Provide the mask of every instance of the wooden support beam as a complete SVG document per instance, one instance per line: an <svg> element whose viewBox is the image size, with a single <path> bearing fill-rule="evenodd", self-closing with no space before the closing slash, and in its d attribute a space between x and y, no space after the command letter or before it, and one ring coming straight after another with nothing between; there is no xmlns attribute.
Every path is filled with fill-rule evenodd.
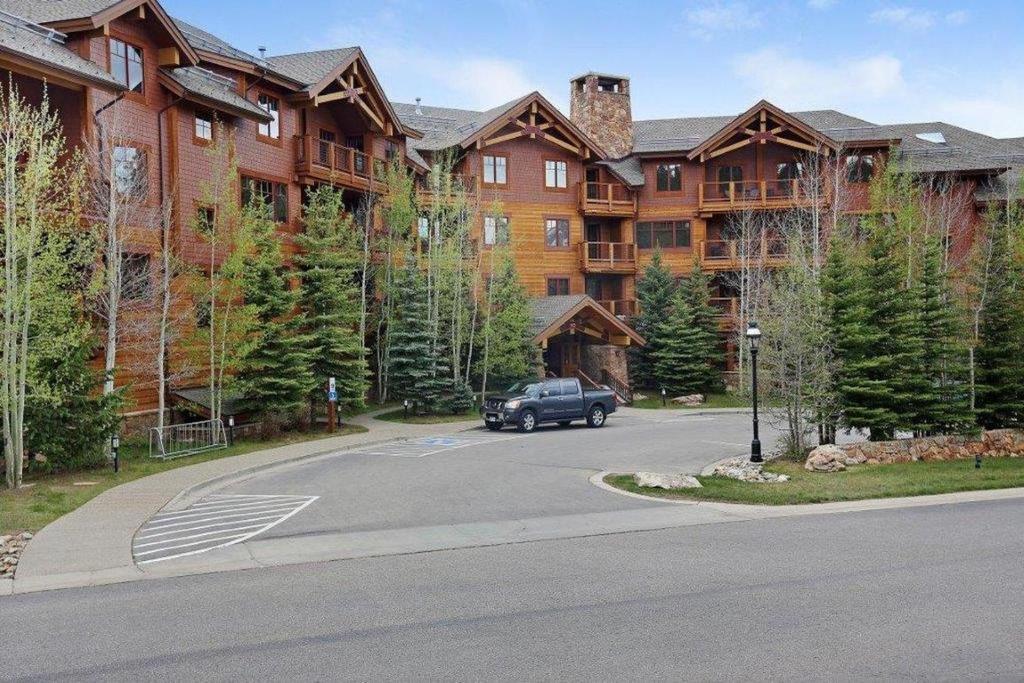
<svg viewBox="0 0 1024 683"><path fill-rule="evenodd" d="M754 138L749 138L725 147L717 149L707 154L707 158L711 159L751 144L754 140ZM702 162L704 156L702 153Z"/></svg>
<svg viewBox="0 0 1024 683"><path fill-rule="evenodd" d="M141 3L132 14L133 18L141 21L146 19L146 5Z"/></svg>
<svg viewBox="0 0 1024 683"><path fill-rule="evenodd" d="M357 97L353 99L367 115L383 130L385 126L384 122L381 116L377 113L360 97Z"/></svg>
<svg viewBox="0 0 1024 683"><path fill-rule="evenodd" d="M158 65L162 67L176 67L180 65L180 53L177 47L172 47L158 48Z"/></svg>
<svg viewBox="0 0 1024 683"><path fill-rule="evenodd" d="M799 149L814 152L818 150L816 146L780 137L777 137L776 140L778 143Z"/></svg>
<svg viewBox="0 0 1024 683"><path fill-rule="evenodd" d="M767 131L767 112L763 109L762 109L759 116L760 128L761 133Z"/></svg>
<svg viewBox="0 0 1024 683"><path fill-rule="evenodd" d="M525 129L520 129L510 133L487 139L482 143L486 146L496 144L521 137L525 134Z"/></svg>
<svg viewBox="0 0 1024 683"><path fill-rule="evenodd" d="M336 101L348 99L350 102L361 101L359 97L364 92L362 88L350 88L344 91L340 91L323 95L317 95L315 98L316 106Z"/></svg>
<svg viewBox="0 0 1024 683"><path fill-rule="evenodd" d="M579 147L559 139L552 136L547 136L545 139L575 154L579 155L581 152Z"/></svg>

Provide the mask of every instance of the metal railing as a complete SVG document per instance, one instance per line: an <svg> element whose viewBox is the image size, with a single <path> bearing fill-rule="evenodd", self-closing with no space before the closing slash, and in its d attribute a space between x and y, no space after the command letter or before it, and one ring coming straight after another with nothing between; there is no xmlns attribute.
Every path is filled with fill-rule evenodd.
<svg viewBox="0 0 1024 683"><path fill-rule="evenodd" d="M596 212L619 215L629 215L635 213L637 208L636 195L623 185L616 183L590 182L580 182L579 199L580 209L586 213Z"/></svg>
<svg viewBox="0 0 1024 683"><path fill-rule="evenodd" d="M170 459L207 451L225 448L229 445L222 419L211 420L179 424L151 428L149 435L149 456L162 459Z"/></svg>

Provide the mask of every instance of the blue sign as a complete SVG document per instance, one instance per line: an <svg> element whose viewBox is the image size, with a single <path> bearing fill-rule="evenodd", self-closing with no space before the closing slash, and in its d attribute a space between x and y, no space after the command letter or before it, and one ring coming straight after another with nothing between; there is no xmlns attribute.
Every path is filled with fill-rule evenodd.
<svg viewBox="0 0 1024 683"><path fill-rule="evenodd" d="M337 394L336 390L332 390L328 392L328 401L333 402L337 401Z"/></svg>

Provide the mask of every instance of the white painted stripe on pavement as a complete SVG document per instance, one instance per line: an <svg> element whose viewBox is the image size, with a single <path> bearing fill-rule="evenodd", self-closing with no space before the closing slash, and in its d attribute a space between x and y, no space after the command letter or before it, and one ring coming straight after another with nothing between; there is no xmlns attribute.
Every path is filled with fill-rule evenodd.
<svg viewBox="0 0 1024 683"><path fill-rule="evenodd" d="M219 538L206 539L189 543L150 550L139 553L135 553L135 557L140 557L153 554L186 547L192 547L198 545L224 540L232 539L241 536L237 533L233 532L230 535Z"/></svg>
<svg viewBox="0 0 1024 683"><path fill-rule="evenodd" d="M168 531L152 534L147 534L135 537L139 540L177 534L199 529L210 528L221 526L228 526L251 521L256 521L273 519L279 516L277 513L266 515L258 516L242 520L235 520L211 524L207 524Z"/></svg>
<svg viewBox="0 0 1024 683"><path fill-rule="evenodd" d="M184 540L232 532L236 532L246 530L263 526L263 524L251 524L253 525L235 526L228 529L223 529L184 536L179 536L158 541L154 541L135 545L134 548L140 548L166 544ZM191 531L194 529L190 529L186 531Z"/></svg>
<svg viewBox="0 0 1024 683"><path fill-rule="evenodd" d="M309 499L309 496L278 494L273 495L267 494L211 494L206 498L288 498L304 500Z"/></svg>
<svg viewBox="0 0 1024 683"><path fill-rule="evenodd" d="M161 515L155 515L150 521L159 522L163 522L177 519L237 511L243 511L249 509L269 508L301 503L303 501L298 500L294 501L257 502L238 505L226 506L222 508L205 508L197 510L192 508L173 513L165 513Z"/></svg>
<svg viewBox="0 0 1024 683"><path fill-rule="evenodd" d="M307 501L289 513L277 520L261 528L228 542L210 547L185 552L138 562L137 564L146 564L169 560L181 557L194 555L209 551L217 548L226 547L240 543L268 530L285 521L299 512L319 498L319 496L310 496Z"/></svg>
<svg viewBox="0 0 1024 683"><path fill-rule="evenodd" d="M252 514L257 511L251 510L250 511L238 512L191 519L182 521L176 521L172 520L171 523L163 523L147 525L146 529L159 529L187 525L199 522L240 517ZM259 513L280 512L286 511L294 507L290 504L264 510L260 510Z"/></svg>

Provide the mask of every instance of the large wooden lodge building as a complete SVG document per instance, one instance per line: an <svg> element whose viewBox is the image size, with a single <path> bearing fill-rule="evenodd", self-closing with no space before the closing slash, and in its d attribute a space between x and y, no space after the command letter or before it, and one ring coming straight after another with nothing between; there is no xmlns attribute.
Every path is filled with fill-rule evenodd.
<svg viewBox="0 0 1024 683"><path fill-rule="evenodd" d="M844 160L853 198L849 211L867 209L866 184L879 161L894 152L909 160L916 172L948 176L975 199L966 223L977 221L981 207L1017 180L1024 163L1024 138L998 139L941 122L879 125L832 110L787 112L763 100L739 115L636 121L631 116L629 78L590 72L571 79L568 116L536 91L484 112L390 101L359 47L270 56L244 52L198 27L171 17L156 0L0 0L0 78L11 78L23 95L38 101L45 85L72 146L90 140L98 123L118 120L127 134L122 158L142 162L154 207L170 193L175 209L173 231L180 252L201 262L201 248L190 227L195 212L203 210L201 187L211 173L207 147L220 120L234 131L240 175L251 179L273 207L286 246L299 226L303 187L330 181L343 189L354 208L363 194L381 189L375 160L402 158L417 174L426 174L439 152L455 152L458 172L483 206L500 199L520 274L535 302L535 332L550 372L568 375L577 371L616 385L628 384L624 348L644 341L628 325L636 309L636 281L657 245L675 274L686 275L695 261L715 275L715 303L728 321L736 305L728 274L738 269L738 248L728 225L737 212L782 211L807 202L801 181L808 153ZM136 264L154 258L161 232L140 229L129 246ZM476 242L486 248L500 237L493 218L481 214L475 224ZM156 407L155 385L139 383L133 408L142 416ZM767 265L785 262L784 246L765 242L759 256Z"/></svg>

